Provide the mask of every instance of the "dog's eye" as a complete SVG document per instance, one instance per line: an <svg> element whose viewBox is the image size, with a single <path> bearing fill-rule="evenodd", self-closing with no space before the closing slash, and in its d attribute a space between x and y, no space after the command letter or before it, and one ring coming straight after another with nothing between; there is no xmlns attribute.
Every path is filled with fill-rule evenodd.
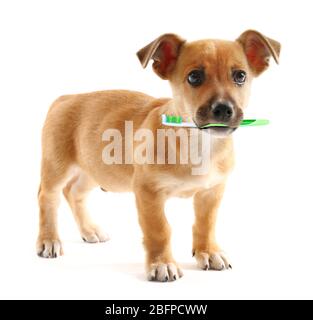
<svg viewBox="0 0 313 320"><path fill-rule="evenodd" d="M232 74L233 80L235 83L239 85L243 85L245 83L246 79L246 72L242 70L234 70Z"/></svg>
<svg viewBox="0 0 313 320"><path fill-rule="evenodd" d="M203 83L205 79L205 75L203 70L192 70L188 75L188 76L187 80L190 85L194 87L198 87L199 86Z"/></svg>

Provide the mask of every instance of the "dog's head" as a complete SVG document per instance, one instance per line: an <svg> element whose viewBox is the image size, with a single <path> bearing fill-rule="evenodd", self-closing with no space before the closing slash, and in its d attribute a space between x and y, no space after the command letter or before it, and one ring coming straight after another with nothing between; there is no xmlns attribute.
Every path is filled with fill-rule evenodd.
<svg viewBox="0 0 313 320"><path fill-rule="evenodd" d="M183 114L191 118L199 126L210 123L224 123L233 129L220 127L213 129L225 134L231 133L240 123L243 117L243 111L247 105L252 79L262 73L269 65L270 56L278 63L280 48L280 44L256 31L248 30L241 35L236 41L210 40L202 40L189 43L175 34L164 34L140 50L137 54L142 66L146 67L150 59L154 60L153 69L161 78L169 80L172 88L175 104Z"/></svg>

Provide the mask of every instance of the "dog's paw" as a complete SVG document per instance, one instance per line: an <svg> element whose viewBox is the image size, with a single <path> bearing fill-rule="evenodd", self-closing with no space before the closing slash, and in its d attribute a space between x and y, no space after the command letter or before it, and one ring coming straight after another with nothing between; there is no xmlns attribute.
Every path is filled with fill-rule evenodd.
<svg viewBox="0 0 313 320"><path fill-rule="evenodd" d="M37 241L36 249L37 251L37 255L44 258L56 258L59 256L63 255L63 251L61 241L58 239L43 239L39 238Z"/></svg>
<svg viewBox="0 0 313 320"><path fill-rule="evenodd" d="M209 270L209 269L213 270L217 270L219 271L227 269L231 269L232 267L228 259L224 253L222 252L215 252L211 253L205 252L194 252L194 255L197 261L198 267L204 270Z"/></svg>
<svg viewBox="0 0 313 320"><path fill-rule="evenodd" d="M151 263L149 267L147 274L149 282L150 281L158 281L162 282L173 281L177 280L183 276L183 273L181 269L174 263Z"/></svg>
<svg viewBox="0 0 313 320"><path fill-rule="evenodd" d="M105 242L109 240L109 235L104 232L97 226L93 225L89 225L83 228L82 227L81 234L82 238L85 242L92 243Z"/></svg>

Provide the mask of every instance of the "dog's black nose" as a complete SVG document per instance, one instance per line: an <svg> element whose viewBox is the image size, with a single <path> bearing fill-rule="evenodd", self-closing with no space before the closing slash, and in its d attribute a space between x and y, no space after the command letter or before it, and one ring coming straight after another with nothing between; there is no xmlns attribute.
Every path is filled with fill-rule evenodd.
<svg viewBox="0 0 313 320"><path fill-rule="evenodd" d="M215 120L222 122L225 122L229 120L232 116L233 115L233 111L232 107L227 104L223 103L219 103L213 108L212 112Z"/></svg>

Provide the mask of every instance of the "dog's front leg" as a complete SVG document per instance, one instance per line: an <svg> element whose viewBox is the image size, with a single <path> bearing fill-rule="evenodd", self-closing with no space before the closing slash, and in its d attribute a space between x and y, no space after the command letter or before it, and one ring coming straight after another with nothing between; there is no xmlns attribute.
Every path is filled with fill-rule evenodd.
<svg viewBox="0 0 313 320"><path fill-rule="evenodd" d="M216 242L215 235L215 227L218 208L224 192L224 184L220 184L210 189L203 190L195 194L194 198L195 218L195 223L193 227L193 254L197 261L200 268L206 270L210 269L221 270L231 268L230 264L224 253L220 249Z"/></svg>
<svg viewBox="0 0 313 320"><path fill-rule="evenodd" d="M165 282L166 281L172 281L176 280L182 276L182 272L174 260L172 256L170 244L170 227L164 213L164 208L165 198L163 194L153 190L146 185L136 185L135 192L139 218L139 222L143 232L144 238L143 242L146 250L147 266L147 271L148 279Z"/></svg>

